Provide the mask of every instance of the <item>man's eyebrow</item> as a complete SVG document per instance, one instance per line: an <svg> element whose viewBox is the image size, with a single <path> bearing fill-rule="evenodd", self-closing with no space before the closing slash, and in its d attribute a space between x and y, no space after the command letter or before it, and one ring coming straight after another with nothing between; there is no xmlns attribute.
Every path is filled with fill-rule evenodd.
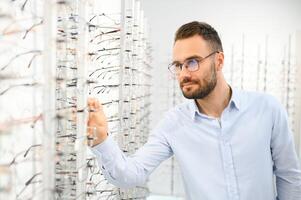
<svg viewBox="0 0 301 200"><path fill-rule="evenodd" d="M197 55L193 55L188 57L183 61L183 62L190 59L201 59L203 58ZM176 60L171 63L173 64L178 64L182 62Z"/></svg>

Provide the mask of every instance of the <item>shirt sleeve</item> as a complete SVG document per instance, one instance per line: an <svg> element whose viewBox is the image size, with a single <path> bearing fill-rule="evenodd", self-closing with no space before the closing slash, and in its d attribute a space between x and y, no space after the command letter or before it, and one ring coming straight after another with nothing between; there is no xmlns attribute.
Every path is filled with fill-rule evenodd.
<svg viewBox="0 0 301 200"><path fill-rule="evenodd" d="M144 185L147 179L150 174L160 163L173 155L171 148L164 134L163 126L155 128L150 135L146 144L145 144L133 155L127 157L120 149L117 143L113 139L111 135L104 141L101 144L97 145L91 149L95 155L99 164L102 169L104 175L108 181L118 187L127 188Z"/></svg>
<svg viewBox="0 0 301 200"><path fill-rule="evenodd" d="M300 162L298 158L296 153L294 144L293 135L290 129L289 124L288 117L284 107L277 102L277 105L273 112L274 119L272 131L271 146L272 156L274 164L274 173L276 177L277 199L280 200L301 200L301 177Z"/></svg>

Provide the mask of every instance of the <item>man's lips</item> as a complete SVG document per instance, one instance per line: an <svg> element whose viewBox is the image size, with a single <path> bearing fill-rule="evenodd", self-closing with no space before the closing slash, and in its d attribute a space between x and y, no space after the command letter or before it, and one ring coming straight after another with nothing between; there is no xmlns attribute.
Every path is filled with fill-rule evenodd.
<svg viewBox="0 0 301 200"><path fill-rule="evenodd" d="M190 82L188 83L184 83L183 82L182 87L190 86L196 83Z"/></svg>

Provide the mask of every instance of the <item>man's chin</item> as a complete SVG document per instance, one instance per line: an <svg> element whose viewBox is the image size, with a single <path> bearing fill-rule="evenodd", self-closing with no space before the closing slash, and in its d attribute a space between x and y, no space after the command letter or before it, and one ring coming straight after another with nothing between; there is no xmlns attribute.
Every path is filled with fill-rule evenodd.
<svg viewBox="0 0 301 200"><path fill-rule="evenodd" d="M191 96L185 96L185 95L183 96L187 99L196 99Z"/></svg>
<svg viewBox="0 0 301 200"><path fill-rule="evenodd" d="M182 93L185 98L190 99L201 99L205 98L208 94L205 94L200 92L196 93L198 92L191 92L193 91L187 92L189 91L183 91L182 89Z"/></svg>
<svg viewBox="0 0 301 200"><path fill-rule="evenodd" d="M188 99L195 99L195 95L191 93L182 91L183 96Z"/></svg>

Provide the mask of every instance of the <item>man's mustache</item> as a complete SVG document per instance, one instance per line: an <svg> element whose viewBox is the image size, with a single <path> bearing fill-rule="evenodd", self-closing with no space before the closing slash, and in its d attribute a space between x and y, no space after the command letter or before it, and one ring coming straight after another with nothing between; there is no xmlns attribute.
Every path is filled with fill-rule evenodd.
<svg viewBox="0 0 301 200"><path fill-rule="evenodd" d="M180 83L180 85L182 88L184 84L188 83L193 84L197 84L198 82L193 80L189 78L187 78L183 79Z"/></svg>

